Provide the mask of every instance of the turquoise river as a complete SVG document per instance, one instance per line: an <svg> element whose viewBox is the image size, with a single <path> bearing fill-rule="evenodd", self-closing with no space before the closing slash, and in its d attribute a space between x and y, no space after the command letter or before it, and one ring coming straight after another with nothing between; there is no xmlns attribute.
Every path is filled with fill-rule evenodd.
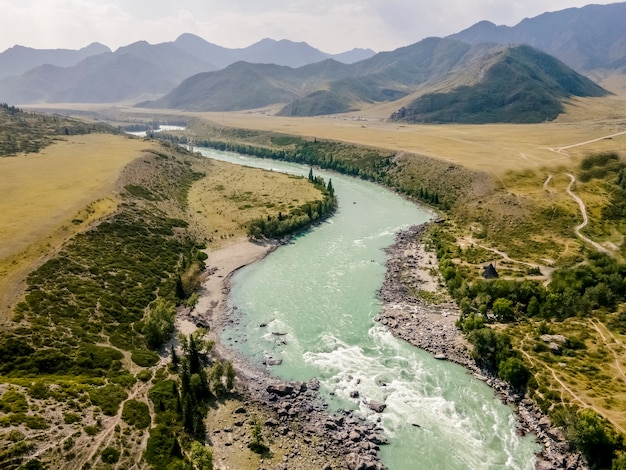
<svg viewBox="0 0 626 470"><path fill-rule="evenodd" d="M332 180L339 203L338 211L328 220L278 249L263 260L240 270L233 278L229 305L237 307L238 323L221 335L225 343L259 364L268 356L282 359L282 365L271 367L271 374L287 380L320 379L322 396L332 408L353 409L373 420L379 419L391 444L382 447L382 460L390 470L418 469L533 469L538 445L531 436L521 437L516 434L517 419L511 409L499 401L491 389L458 365L434 359L431 355L394 337L387 328L373 321L381 307L376 293L383 283L386 256L383 248L392 245L396 231L430 220L431 214L380 186L353 178L317 170L315 174ZM259 159L205 149L200 150L205 156L230 162L304 176L308 175L309 167L269 160ZM384 401L388 406L381 415L374 414L362 400ZM361 398L351 399L349 393L358 389Z"/></svg>

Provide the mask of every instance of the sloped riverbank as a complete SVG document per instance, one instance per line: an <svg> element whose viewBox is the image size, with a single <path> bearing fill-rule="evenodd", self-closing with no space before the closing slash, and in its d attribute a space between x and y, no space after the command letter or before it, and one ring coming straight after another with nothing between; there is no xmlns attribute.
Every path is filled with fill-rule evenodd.
<svg viewBox="0 0 626 470"><path fill-rule="evenodd" d="M452 361L465 367L473 374L492 388L503 402L511 405L516 412L519 422L519 432L533 434L542 445L536 466L537 470L560 469L574 470L587 468L579 454L571 452L562 432L551 425L550 421L529 398L512 390L508 384L479 367L469 354L471 348L455 324L460 314L455 304L451 302L432 304L412 294L421 290L433 293L444 288L435 268L436 260L433 254L426 251L424 245L419 242L419 236L427 226L423 224L398 233L395 243L386 250L388 257L385 279L379 293L384 307L376 320L388 327L395 335L443 360Z"/></svg>

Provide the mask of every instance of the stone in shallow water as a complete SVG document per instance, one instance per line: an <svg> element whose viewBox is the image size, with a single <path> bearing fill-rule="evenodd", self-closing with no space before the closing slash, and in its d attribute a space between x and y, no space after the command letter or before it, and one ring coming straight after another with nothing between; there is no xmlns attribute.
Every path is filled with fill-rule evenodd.
<svg viewBox="0 0 626 470"><path fill-rule="evenodd" d="M377 413L382 413L386 407L387 405L384 403L376 401L370 401L369 406L369 408Z"/></svg>

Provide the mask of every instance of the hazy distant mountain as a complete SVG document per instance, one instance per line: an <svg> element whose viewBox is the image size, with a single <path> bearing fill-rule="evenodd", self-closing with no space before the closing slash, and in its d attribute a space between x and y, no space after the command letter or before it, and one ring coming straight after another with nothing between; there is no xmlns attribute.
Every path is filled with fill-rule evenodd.
<svg viewBox="0 0 626 470"><path fill-rule="evenodd" d="M187 79L161 99L151 102L142 103L141 106L210 111L229 111L256 108L278 103L290 102L308 92L312 92L332 80L346 75L346 65L330 59L323 62L308 65L295 69L290 67L271 64L253 64L246 62L238 62L218 71L198 74Z"/></svg>
<svg viewBox="0 0 626 470"><path fill-rule="evenodd" d="M182 34L173 44L189 53L198 57L202 60L215 64L219 69L224 68L236 62L243 61L252 63L273 64L287 66L294 68L332 58L344 63L351 63L371 57L376 53L370 49L357 49L334 55L323 52L303 42L295 42L287 40L275 40L266 38L245 48L231 49L212 44L199 37L192 34Z"/></svg>
<svg viewBox="0 0 626 470"><path fill-rule="evenodd" d="M248 62L273 64L297 67L314 62L323 61L334 56L320 51L304 43L266 39L243 49L230 49L212 44L197 36L183 33L176 41L152 45L142 41L120 48L113 52L104 46L94 45L79 51L65 51L65 63L61 59L61 55L55 60L40 61L44 58L52 58L51 52L17 47L4 52L5 60L23 64L21 69L28 68L27 63L37 65L19 74L6 74L0 81L0 101L22 104L40 102L112 102L164 94L171 90L186 78L201 72L216 70L244 60ZM371 56L375 53L368 49L355 49L336 56L346 63ZM31 56L41 58L37 61L25 59ZM80 60L78 52L86 59ZM69 58L74 58L68 67Z"/></svg>
<svg viewBox="0 0 626 470"><path fill-rule="evenodd" d="M211 111L231 111L257 108L285 103L279 114L287 116L309 116L357 110L368 104L398 99L421 90L425 100L418 99L394 115L395 119L430 121L471 120L464 115L472 114L476 122L535 122L554 118L562 109L561 100L569 96L601 96L607 91L547 54L528 46L511 48L495 45L471 45L450 39L430 38L413 45L376 55L369 59L353 64L344 64L331 60L296 68L240 62L219 71L200 74L190 78L161 99L141 106ZM437 103L437 108L428 108L427 103Z"/></svg>
<svg viewBox="0 0 626 470"><path fill-rule="evenodd" d="M107 52L111 52L109 48L99 43L93 43L88 46L79 50L59 49L34 49L17 45L0 53L0 79L11 76L19 75L36 67L46 64L64 67L72 66L76 64L87 57Z"/></svg>
<svg viewBox="0 0 626 470"><path fill-rule="evenodd" d="M61 67L46 65L35 68L19 76L6 78L0 81L0 101L15 103L56 102L115 102L139 97L148 94L161 94L170 90L187 77L212 67L169 43L154 45L141 41L119 49L114 52L107 52L86 58L72 67Z"/></svg>
<svg viewBox="0 0 626 470"><path fill-rule="evenodd" d="M558 58L571 67L579 71L589 71L595 69L619 69L626 66L626 2L606 5L590 5L580 8L571 8L555 12L545 13L533 18L525 19L513 27L501 26L485 21L480 22L467 29L448 37L472 44L488 42L503 44L527 44L542 50Z"/></svg>

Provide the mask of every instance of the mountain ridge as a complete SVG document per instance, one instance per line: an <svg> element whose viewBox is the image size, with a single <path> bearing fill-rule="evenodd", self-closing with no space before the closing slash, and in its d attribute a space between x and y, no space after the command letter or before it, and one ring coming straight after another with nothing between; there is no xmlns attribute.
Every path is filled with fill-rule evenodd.
<svg viewBox="0 0 626 470"><path fill-rule="evenodd" d="M40 50L16 46L0 54L0 101L24 104L42 102L82 101L93 102L113 102L134 99L147 95L163 94L171 90L186 78L201 72L217 70L243 60L254 63L268 63L296 67L337 57L346 62L357 60L371 56L375 52L368 49L355 49L334 55L323 52L303 42L298 43L287 40L264 39L245 48L230 49L210 43L195 35L186 32L174 41L155 44L150 44L146 41L138 41L111 51L108 47L95 43L78 51L64 50ZM144 71L138 69L137 65L122 58L128 53L144 66ZM91 85L96 82L101 84L97 90ZM128 63L129 69L121 68L122 63ZM48 66L68 69L64 70L52 69Z"/></svg>
<svg viewBox="0 0 626 470"><path fill-rule="evenodd" d="M191 77L159 100L140 103L139 107L170 108L192 111L237 111L283 105L277 114L283 116L314 116L358 111L371 104L396 101L422 88L424 97L419 97L392 115L392 119L414 122L537 122L554 119L563 109L562 100L571 96L603 96L606 91L553 57L530 46L507 47L495 44L470 45L456 40L441 38L427 38L415 44L380 54L354 64L341 64L331 59L299 68L239 62L224 69ZM426 106L426 102L436 104L441 110Z"/></svg>
<svg viewBox="0 0 626 470"><path fill-rule="evenodd" d="M622 26L626 20L626 2L603 5L588 5L578 8L572 8L551 12L547 12L532 18L526 18L513 26L496 25L487 21L481 21L466 29L446 37L473 44L488 42L503 44L527 44L542 50L556 57L579 72L588 72L595 69L619 69L626 66L626 29Z"/></svg>
<svg viewBox="0 0 626 470"><path fill-rule="evenodd" d="M111 51L106 45L94 42L87 46L77 50L67 49L37 49L19 45L16 45L0 53L0 79L24 73L36 67L47 64L65 67L73 66L87 57Z"/></svg>

